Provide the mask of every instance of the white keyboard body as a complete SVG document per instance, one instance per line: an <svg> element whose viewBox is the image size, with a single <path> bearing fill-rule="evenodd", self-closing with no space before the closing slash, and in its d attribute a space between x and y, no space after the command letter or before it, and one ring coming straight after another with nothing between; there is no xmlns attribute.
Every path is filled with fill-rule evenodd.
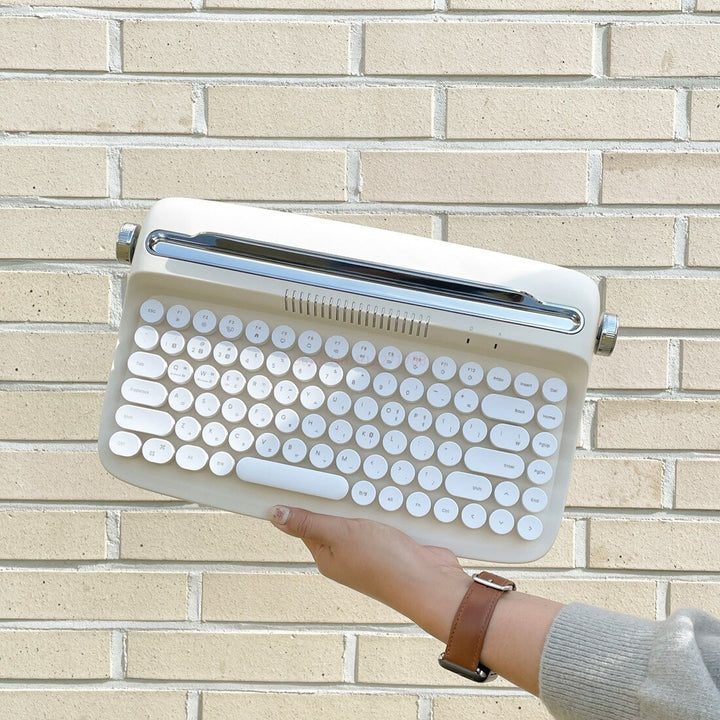
<svg viewBox="0 0 720 720"><path fill-rule="evenodd" d="M443 546L464 557L504 563L529 562L546 553L556 537L562 517L600 314L599 294L594 282L580 273L519 258L371 228L243 206L171 198L154 204L137 236L114 360L107 389L98 444L103 465L119 479L163 494L262 518L278 502L342 516L366 517L394 525L423 543Z"/></svg>

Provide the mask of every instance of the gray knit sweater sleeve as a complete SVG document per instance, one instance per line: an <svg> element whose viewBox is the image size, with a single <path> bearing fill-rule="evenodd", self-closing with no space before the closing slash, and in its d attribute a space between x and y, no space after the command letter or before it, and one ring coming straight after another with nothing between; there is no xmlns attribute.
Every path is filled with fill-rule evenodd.
<svg viewBox="0 0 720 720"><path fill-rule="evenodd" d="M663 622L643 620L574 603L564 608L553 623L542 655L540 677L540 696L555 718L564 720L720 720L720 621L696 610L680 610Z"/></svg>

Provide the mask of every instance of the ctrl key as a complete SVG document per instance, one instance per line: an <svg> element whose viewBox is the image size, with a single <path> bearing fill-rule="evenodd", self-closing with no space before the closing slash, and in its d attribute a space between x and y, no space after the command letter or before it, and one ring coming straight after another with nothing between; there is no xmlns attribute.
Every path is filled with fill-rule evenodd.
<svg viewBox="0 0 720 720"><path fill-rule="evenodd" d="M136 435L126 431L116 431L110 438L108 444L110 449L113 454L123 457L134 457L139 451L141 447L141 439Z"/></svg>

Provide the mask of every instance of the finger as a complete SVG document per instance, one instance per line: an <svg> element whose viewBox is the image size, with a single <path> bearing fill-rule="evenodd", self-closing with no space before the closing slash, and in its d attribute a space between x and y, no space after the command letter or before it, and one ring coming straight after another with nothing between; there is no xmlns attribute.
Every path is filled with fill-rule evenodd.
<svg viewBox="0 0 720 720"><path fill-rule="evenodd" d="M315 544L329 544L336 537L344 520L332 516L314 513L300 508L281 506L276 506L272 509L270 518L274 525L289 535L303 539L306 543Z"/></svg>

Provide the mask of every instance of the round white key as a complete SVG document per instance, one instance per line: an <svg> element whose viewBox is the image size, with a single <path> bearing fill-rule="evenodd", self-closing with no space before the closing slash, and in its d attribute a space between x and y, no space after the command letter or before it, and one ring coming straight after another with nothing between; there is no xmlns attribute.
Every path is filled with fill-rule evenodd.
<svg viewBox="0 0 720 720"><path fill-rule="evenodd" d="M294 345L296 337L295 331L289 325L279 325L272 331L271 340L273 345L277 348L281 350L289 349Z"/></svg>
<svg viewBox="0 0 720 720"><path fill-rule="evenodd" d="M508 481L503 481L496 486L494 492L494 497L498 504L504 507L510 507L516 504L520 497L520 492L518 487L515 483Z"/></svg>
<svg viewBox="0 0 720 720"><path fill-rule="evenodd" d="M345 444L351 440L353 435L353 429L351 424L345 420L340 419L332 422L328 429L328 433L331 440L337 444Z"/></svg>
<svg viewBox="0 0 720 720"><path fill-rule="evenodd" d="M147 461L158 464L165 464L171 460L174 454L174 447L169 441L157 438L150 438L143 444L142 451L143 456Z"/></svg>
<svg viewBox="0 0 720 720"><path fill-rule="evenodd" d="M435 466L424 466L418 473L418 483L425 491L433 491L440 487L443 481L443 475L439 468Z"/></svg>
<svg viewBox="0 0 720 720"><path fill-rule="evenodd" d="M324 469L330 466L334 459L334 453L331 447L324 443L320 443L311 447L309 454L309 460L314 467L318 469Z"/></svg>
<svg viewBox="0 0 720 720"><path fill-rule="evenodd" d="M399 485L406 485L412 482L415 476L415 468L411 463L405 460L401 460L393 463L390 469L390 476L395 483Z"/></svg>
<svg viewBox="0 0 720 720"><path fill-rule="evenodd" d="M355 441L360 448L367 450L374 449L379 443L381 438L381 434L377 428L373 425L365 424L358 428L355 435Z"/></svg>
<svg viewBox="0 0 720 720"><path fill-rule="evenodd" d="M380 414L382 422L391 427L397 427L405 420L405 408L397 402L392 401L385 404L382 408Z"/></svg>
<svg viewBox="0 0 720 720"><path fill-rule="evenodd" d="M424 391L424 385L418 378L405 378L400 385L400 396L407 402L415 402L422 398Z"/></svg>
<svg viewBox="0 0 720 720"><path fill-rule="evenodd" d="M376 454L372 454L365 459L363 463L363 471L368 478L375 480L381 479L387 473L388 467L387 461L383 456Z"/></svg>
<svg viewBox="0 0 720 720"><path fill-rule="evenodd" d="M532 541L538 539L542 533L543 529L542 521L538 518L527 514L519 519L517 525L517 531L521 538L527 541Z"/></svg>
<svg viewBox="0 0 720 720"><path fill-rule="evenodd" d="M253 446L254 437L251 431L248 428L240 427L231 431L228 440L231 448L237 452L244 452Z"/></svg>
<svg viewBox="0 0 720 720"><path fill-rule="evenodd" d="M508 510L502 509L497 509L490 514L489 521L489 528L495 533L499 535L505 535L512 531L514 524L514 517Z"/></svg>
<svg viewBox="0 0 720 720"><path fill-rule="evenodd" d="M194 404L196 412L201 416L205 418L213 417L219 411L221 404L218 398L214 394L205 392L198 395Z"/></svg>
<svg viewBox="0 0 720 720"><path fill-rule="evenodd" d="M303 407L308 410L315 410L321 407L325 400L325 393L319 386L307 386L300 392L300 402Z"/></svg>
<svg viewBox="0 0 720 720"><path fill-rule="evenodd" d="M220 379L220 375L216 368L210 365L205 364L198 367L195 371L193 376L196 386L204 390L210 390L217 386Z"/></svg>
<svg viewBox="0 0 720 720"><path fill-rule="evenodd" d="M462 449L455 441L445 441L438 447L437 454L439 462L447 467L451 467L457 465L462 458Z"/></svg>
<svg viewBox="0 0 720 720"><path fill-rule="evenodd" d="M493 390L497 392L501 392L507 389L511 383L511 374L506 368L500 367L494 367L488 371L486 378L488 386Z"/></svg>
<svg viewBox="0 0 720 720"><path fill-rule="evenodd" d="M326 427L326 421L321 415L313 413L303 417L301 427L302 431L305 436L310 439L316 439L320 437L325 433Z"/></svg>
<svg viewBox="0 0 720 720"><path fill-rule="evenodd" d="M335 391L330 394L327 400L327 408L333 415L340 417L346 415L350 410L352 406L352 402L350 396L343 391Z"/></svg>
<svg viewBox="0 0 720 720"><path fill-rule="evenodd" d="M167 363L161 356L141 351L136 351L129 356L127 364L128 370L133 374L137 376L149 379L156 380L160 378L164 375L167 368Z"/></svg>
<svg viewBox="0 0 720 720"><path fill-rule="evenodd" d="M203 448L192 445L184 445L177 449L175 457L176 463L183 469L191 471L198 471L204 468L208 460L208 454Z"/></svg>
<svg viewBox="0 0 720 720"><path fill-rule="evenodd" d="M140 438L135 434L125 431L116 431L110 438L108 444L110 449L113 454L123 457L133 457L139 452L142 444Z"/></svg>
<svg viewBox="0 0 720 720"><path fill-rule="evenodd" d="M562 423L563 417L563 413L557 406L551 405L543 405L537 412L536 418L539 425L546 430L552 430L557 428Z"/></svg>
<svg viewBox="0 0 720 720"><path fill-rule="evenodd" d="M322 348L322 338L318 332L310 330L308 330L301 333L298 339L298 346L302 352L312 355L316 354Z"/></svg>
<svg viewBox="0 0 720 720"><path fill-rule="evenodd" d="M487 426L484 421L479 418L471 418L464 423L462 431L463 437L469 442L475 444L480 443L487 436Z"/></svg>
<svg viewBox="0 0 720 720"><path fill-rule="evenodd" d="M373 419L377 416L379 409L378 404L373 397L364 396L357 399L353 407L353 412L358 419L362 421L369 421Z"/></svg>
<svg viewBox="0 0 720 720"><path fill-rule="evenodd" d="M217 319L215 315L211 310L204 309L195 313L193 317L193 327L198 333L209 334L213 332L217 324Z"/></svg>
<svg viewBox="0 0 720 720"><path fill-rule="evenodd" d="M547 507L548 501L547 494L540 487L533 487L526 489L522 496L522 504L525 509L533 513L538 513L543 511Z"/></svg>
<svg viewBox="0 0 720 720"><path fill-rule="evenodd" d="M257 375L250 378L247 384L247 391L251 398L258 400L263 400L269 397L273 389L272 382L266 377L261 375Z"/></svg>
<svg viewBox="0 0 720 720"><path fill-rule="evenodd" d="M408 354L405 359L405 368L412 376L419 376L427 372L430 366L430 362L428 356L424 353L420 351L415 351Z"/></svg>
<svg viewBox="0 0 720 720"><path fill-rule="evenodd" d="M440 356L433 361L432 366L432 374L438 381L445 382L451 380L455 375L457 370L457 366L455 362L452 358L445 356Z"/></svg>
<svg viewBox="0 0 720 720"><path fill-rule="evenodd" d="M356 472L361 467L361 459L359 453L352 449L338 451L336 459L336 467L343 475L350 475Z"/></svg>
<svg viewBox="0 0 720 720"><path fill-rule="evenodd" d="M378 352L378 364L385 370L395 370L401 366L403 358L401 352L396 346L385 346Z"/></svg>
<svg viewBox="0 0 720 720"><path fill-rule="evenodd" d="M487 513L484 507L477 503L470 503L464 507L461 513L461 518L464 525L470 529L477 529L483 526L487 519Z"/></svg>
<svg viewBox="0 0 720 720"><path fill-rule="evenodd" d="M145 325L138 328L135 332L134 339L136 346L145 351L152 351L157 347L159 340L159 336L156 329L148 325Z"/></svg>
<svg viewBox="0 0 720 720"><path fill-rule="evenodd" d="M465 362L460 368L459 373L459 377L462 383L469 387L473 387L477 385L482 381L484 374L482 366L476 362Z"/></svg>
<svg viewBox="0 0 720 720"><path fill-rule="evenodd" d="M409 495L406 501L406 508L409 514L415 517L423 517L428 514L431 508L431 501L428 495L419 491L415 491Z"/></svg>
<svg viewBox="0 0 720 720"><path fill-rule="evenodd" d="M433 418L432 413L427 408L421 407L417 407L410 410L408 417L408 423L415 432L421 433L426 431L432 426Z"/></svg>
<svg viewBox="0 0 720 720"><path fill-rule="evenodd" d="M545 484L551 480L553 475L553 470L551 465L545 460L534 460L527 466L527 476L534 484L539 485Z"/></svg>
<svg viewBox="0 0 720 720"><path fill-rule="evenodd" d="M121 393L124 399L131 403L135 403L151 407L161 407L167 398L168 393L165 387L158 382L132 377L124 381L121 387Z"/></svg>
<svg viewBox="0 0 720 720"><path fill-rule="evenodd" d="M282 405L286 406L295 403L299 395L299 390L296 384L289 380L283 380L277 384L274 390L273 395L276 401Z"/></svg>
<svg viewBox="0 0 720 720"><path fill-rule="evenodd" d="M234 370L227 370L221 377L220 385L223 390L230 395L234 395L239 393L244 389L246 382L244 375L240 371Z"/></svg>
<svg viewBox="0 0 720 720"><path fill-rule="evenodd" d="M272 433L266 432L260 435L255 442L255 450L261 457L268 458L273 457L278 453L281 444L279 438Z"/></svg>
<svg viewBox="0 0 720 720"><path fill-rule="evenodd" d="M529 444L530 440L530 436L528 432L525 428L504 423L498 423L490 430L490 440L493 445L499 449L508 450L515 452L522 452Z"/></svg>
<svg viewBox="0 0 720 720"><path fill-rule="evenodd" d="M485 415L490 418L522 425L526 424L533 418L535 409L532 403L527 400L504 395L494 394L488 394L483 399L481 405L482 410Z"/></svg>
<svg viewBox="0 0 720 720"><path fill-rule="evenodd" d="M376 348L370 341L358 341L353 345L351 353L352 358L360 365L367 365L373 362L376 356Z"/></svg>
<svg viewBox="0 0 720 720"><path fill-rule="evenodd" d="M435 424L436 431L442 438L452 438L460 431L460 421L458 417L451 413L443 413L437 417Z"/></svg>
<svg viewBox="0 0 720 720"><path fill-rule="evenodd" d="M264 354L259 348L253 346L244 348L243 349L240 354L240 363L243 368L248 371L255 371L261 368L264 362Z"/></svg>
<svg viewBox="0 0 720 720"><path fill-rule="evenodd" d="M540 432L532 439L532 446L535 453L539 456L544 458L552 456L556 452L558 443L554 435L547 432Z"/></svg>
<svg viewBox="0 0 720 720"><path fill-rule="evenodd" d="M433 441L428 437L423 435L419 435L412 438L410 445L410 453L413 458L421 462L429 459L433 456L435 448Z"/></svg>
<svg viewBox="0 0 720 720"><path fill-rule="evenodd" d="M333 361L328 361L319 368L318 377L321 383L329 387L333 387L337 385L342 381L344 373L343 368L337 363Z"/></svg>
<svg viewBox="0 0 720 720"><path fill-rule="evenodd" d="M303 440L296 438L293 438L286 440L282 447L282 455L287 462L294 463L298 463L303 461L307 454L307 447Z"/></svg>
<svg viewBox="0 0 720 720"><path fill-rule="evenodd" d="M383 447L388 454L393 455L398 455L404 452L408 443L406 435L402 432L398 430L392 430L385 434L382 441Z"/></svg>
<svg viewBox="0 0 720 720"><path fill-rule="evenodd" d="M442 383L435 383L428 388L427 395L428 403L435 408L443 408L450 402L452 395L450 388L446 385Z"/></svg>
<svg viewBox="0 0 720 720"><path fill-rule="evenodd" d="M532 397L539 390L539 383L538 378L533 374L528 372L524 372L517 375L513 384L515 391L520 397Z"/></svg>
<svg viewBox="0 0 720 720"><path fill-rule="evenodd" d="M210 355L212 350L212 346L210 342L207 338L200 336L195 336L187 342L187 352L190 357L195 360L200 361L207 359Z"/></svg>
<svg viewBox="0 0 720 720"><path fill-rule="evenodd" d="M140 316L144 322L152 324L157 324L163 319L164 313L164 306L158 299L148 299L141 304L140 311Z"/></svg>
<svg viewBox="0 0 720 720"><path fill-rule="evenodd" d="M242 334L243 326L242 320L237 316L233 314L230 314L223 316L219 323L219 332L225 339L232 340L237 338Z"/></svg>
<svg viewBox="0 0 720 720"><path fill-rule="evenodd" d="M274 376L279 377L285 375L290 369L291 365L291 361L288 355L282 351L274 351L268 355L266 362L266 366L269 372Z"/></svg>
<svg viewBox="0 0 720 720"><path fill-rule="evenodd" d="M388 372L380 372L373 380L373 388L376 394L382 397L389 397L397 391L398 383L396 377Z"/></svg>
<svg viewBox="0 0 720 720"><path fill-rule="evenodd" d="M215 453L210 457L209 464L209 468L214 475L221 477L228 475L234 469L234 461L231 455L223 450Z"/></svg>
<svg viewBox="0 0 720 720"><path fill-rule="evenodd" d="M454 406L459 412L466 413L471 413L475 411L479 404L479 399L476 392L468 388L463 388L455 394L454 401Z"/></svg>
<svg viewBox="0 0 720 720"><path fill-rule="evenodd" d="M222 417L228 422L232 424L236 424L242 421L248 411L246 405L240 398L228 398L222 405Z"/></svg>
<svg viewBox="0 0 720 720"><path fill-rule="evenodd" d="M223 444L227 438L228 432L224 425L218 422L210 422L202 429L202 438L205 443L211 447L217 447Z"/></svg>
<svg viewBox="0 0 720 720"><path fill-rule="evenodd" d="M449 523L453 521L457 518L459 511L457 503L451 498L444 497L437 500L433 508L433 512L437 520L444 523Z"/></svg>
<svg viewBox="0 0 720 720"><path fill-rule="evenodd" d="M275 416L275 426L281 433L290 433L295 431L300 424L300 419L298 414L295 410L287 408L281 408Z"/></svg>
<svg viewBox="0 0 720 720"><path fill-rule="evenodd" d="M270 330L268 324L261 320L252 320L247 325L245 329L245 335L248 341L256 345L262 345L267 341L270 335Z"/></svg>
<svg viewBox="0 0 720 720"><path fill-rule="evenodd" d="M263 403L257 403L250 408L248 412L248 419L251 425L256 428L263 428L268 426L273 420L273 413L270 407Z"/></svg>
<svg viewBox="0 0 720 720"><path fill-rule="evenodd" d="M317 366L314 360L308 357L305 356L298 358L293 362L292 371L295 378L303 382L306 382L314 378L317 372Z"/></svg>
<svg viewBox="0 0 720 720"><path fill-rule="evenodd" d="M349 343L345 337L338 335L333 335L326 340L325 347L325 353L330 357L336 360L340 360L346 356L349 350Z"/></svg>
<svg viewBox="0 0 720 720"><path fill-rule="evenodd" d="M395 511L402 507L404 498L402 493L398 488L391 486L387 486L380 491L378 498L380 506L385 510L390 512Z"/></svg>
<svg viewBox="0 0 720 720"><path fill-rule="evenodd" d="M167 312L167 321L170 326L175 329L185 329L190 324L191 316L190 310L185 305L177 304L169 308Z"/></svg>
<svg viewBox="0 0 720 720"><path fill-rule="evenodd" d="M192 442L200 435L201 429L201 424L193 417L187 416L179 419L175 425L175 435L181 440L185 442Z"/></svg>
<svg viewBox="0 0 720 720"><path fill-rule="evenodd" d="M558 403L565 399L567 392L567 385L561 378L550 378L543 383L542 390L543 397L549 402L554 403Z"/></svg>
<svg viewBox="0 0 720 720"><path fill-rule="evenodd" d="M372 503L376 496L376 489L374 485L366 480L361 480L354 484L351 490L351 497L355 503L361 506L366 506Z"/></svg>
<svg viewBox="0 0 720 720"><path fill-rule="evenodd" d="M192 393L187 388L182 387L178 388L174 388L170 393L168 397L168 402L171 408L177 412L185 412L193 405L194 397Z"/></svg>
<svg viewBox="0 0 720 720"><path fill-rule="evenodd" d="M352 391L362 392L369 386L371 377L369 373L365 368L355 367L349 370L346 375L346 386Z"/></svg>
<svg viewBox="0 0 720 720"><path fill-rule="evenodd" d="M461 471L453 471L447 477L445 481L445 487L448 492L455 497L478 501L483 501L489 498L492 493L492 485L486 477Z"/></svg>
<svg viewBox="0 0 720 720"><path fill-rule="evenodd" d="M226 340L216 344L213 350L213 357L219 365L226 366L232 365L238 359L238 348L231 342Z"/></svg>

